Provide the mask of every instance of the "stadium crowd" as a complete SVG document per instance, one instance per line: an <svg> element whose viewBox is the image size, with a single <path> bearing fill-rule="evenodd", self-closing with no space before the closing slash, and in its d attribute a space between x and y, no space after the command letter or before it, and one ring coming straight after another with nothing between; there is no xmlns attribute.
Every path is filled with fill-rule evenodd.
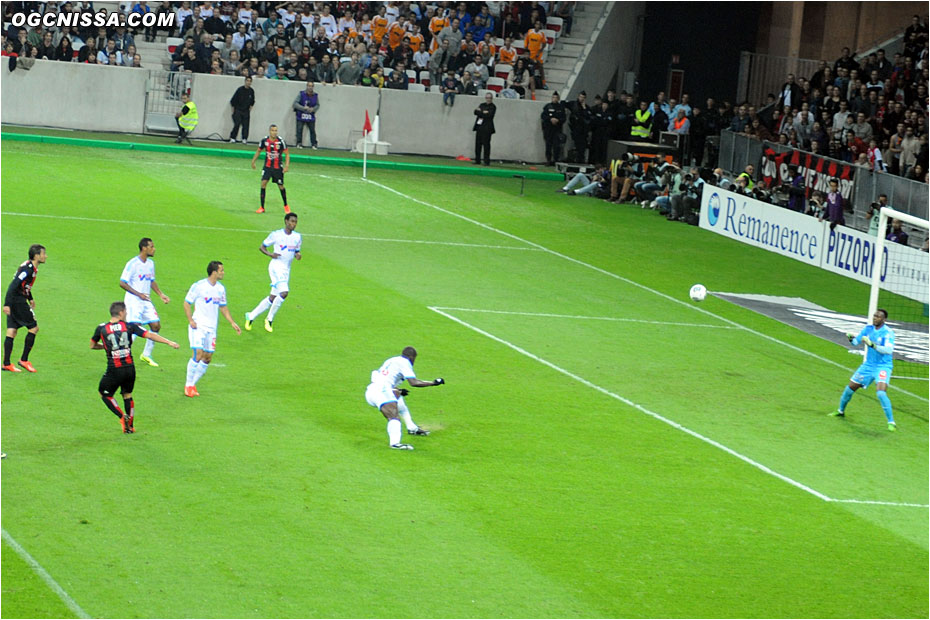
<svg viewBox="0 0 930 620"><path fill-rule="evenodd" d="M440 2L425 4L389 1L385 2L162 2L153 9L146 0L120 5L126 13L174 13L176 26L165 33L184 40L171 50L170 70L333 84L409 89L411 83L453 94L476 94L489 86L505 97L535 97L536 89L546 89L544 64L549 43L544 28L554 17L565 34L570 34L575 2ZM11 14L21 11L64 12L94 12L93 2L4 2L3 54L29 58L141 68L141 58L135 51L135 38L143 31L130 32L125 28L17 28L11 25ZM144 29L145 40L154 41L160 30L155 27ZM507 76L496 83L495 68Z"/></svg>

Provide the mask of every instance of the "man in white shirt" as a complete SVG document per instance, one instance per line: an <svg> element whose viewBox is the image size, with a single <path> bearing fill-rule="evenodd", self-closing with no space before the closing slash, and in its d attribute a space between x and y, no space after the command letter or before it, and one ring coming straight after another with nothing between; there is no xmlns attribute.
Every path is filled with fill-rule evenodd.
<svg viewBox="0 0 930 620"><path fill-rule="evenodd" d="M265 238L260 247L260 251L271 258L268 268L271 285L271 290L269 296L263 298L253 311L246 313L245 330L251 331L252 322L266 310L270 310L263 326L267 332L273 332L272 323L276 314L288 296L290 268L293 261L302 259L300 251L302 242L301 234L295 232L297 224L297 215L291 211L285 217L285 227L272 232ZM265 248L272 247L271 253Z"/></svg>
<svg viewBox="0 0 930 620"><path fill-rule="evenodd" d="M378 408L387 420L387 430L389 438L389 444L392 449L413 450L412 445L401 443L402 431L399 417L403 419L409 435L429 436L429 431L419 428L413 421L404 400L409 391L398 387L405 379L411 387L424 387L440 385L446 383L441 377L431 381L423 381L416 378L413 367L417 354L415 348L409 346L404 348L401 355L387 359L378 369L371 372L371 381L365 392L366 401L372 406Z"/></svg>
<svg viewBox="0 0 930 620"><path fill-rule="evenodd" d="M233 321L228 309L225 288L219 281L223 279L224 273L223 262L211 261L207 267L208 277L193 284L185 297L184 308L189 324L189 339L191 348L194 352L192 359L188 363L184 396L195 397L200 395L196 388L196 383L205 373L215 351L219 311L239 335L242 329Z"/></svg>
<svg viewBox="0 0 930 620"><path fill-rule="evenodd" d="M171 299L161 292L155 280L155 267L154 260L155 248L152 239L145 237L138 244L139 254L128 261L120 277L120 287L125 290L124 301L127 311L127 321L142 324L147 331L158 333L161 327L159 316L151 300L151 293L155 292L166 305ZM141 360L154 367L160 366L150 357L156 340L147 339Z"/></svg>

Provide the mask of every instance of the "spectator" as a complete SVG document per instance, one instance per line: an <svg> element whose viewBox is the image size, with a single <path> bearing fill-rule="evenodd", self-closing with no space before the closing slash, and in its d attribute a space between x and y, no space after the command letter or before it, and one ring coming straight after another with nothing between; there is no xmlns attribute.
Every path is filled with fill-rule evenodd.
<svg viewBox="0 0 930 620"><path fill-rule="evenodd" d="M496 113L496 107L493 101L493 94L489 92L485 96L485 101L478 106L474 111L476 118L473 128L475 135L475 156L474 163L477 165L481 163L483 154L484 165L490 166L490 150L491 136L495 133L494 122L494 117Z"/></svg>
<svg viewBox="0 0 930 620"><path fill-rule="evenodd" d="M232 38L232 45L234 49L241 51L247 41L252 39L252 37L248 32L247 25L240 22L237 27L237 31Z"/></svg>
<svg viewBox="0 0 930 620"><path fill-rule="evenodd" d="M239 56L239 52L234 49L230 51L224 66L224 75L239 75L240 65L241 64Z"/></svg>
<svg viewBox="0 0 930 620"><path fill-rule="evenodd" d="M801 87L796 83L794 74L788 74L786 81L781 88L778 104L779 107L787 106L794 107L799 107L801 102Z"/></svg>
<svg viewBox="0 0 930 620"><path fill-rule="evenodd" d="M458 18L453 18L450 24L441 30L437 37L440 47L444 41L448 41L448 48L450 53L455 54L460 50L463 34L460 28L461 23Z"/></svg>
<svg viewBox="0 0 930 620"><path fill-rule="evenodd" d="M797 165L793 164L789 164L788 168L790 180L787 191L789 195L788 206L790 210L802 213L806 212L805 199L806 190L804 180L804 176L800 173Z"/></svg>
<svg viewBox="0 0 930 620"><path fill-rule="evenodd" d="M314 84L311 80L306 83L305 90L300 92L295 99L292 106L296 114L297 132L297 139L296 144L297 148L303 148L302 144L303 140L304 126L309 130L310 138L310 146L314 151L318 148L315 128L316 114L320 106L319 97L314 90Z"/></svg>
<svg viewBox="0 0 930 620"><path fill-rule="evenodd" d="M132 68L143 68L142 65L141 56L137 53L133 54L132 63L130 66Z"/></svg>
<svg viewBox="0 0 930 620"><path fill-rule="evenodd" d="M838 69L841 67L847 69L845 70L859 69L859 65L851 55L850 48L844 47L842 50L842 56L834 62L833 71L838 74Z"/></svg>
<svg viewBox="0 0 930 620"><path fill-rule="evenodd" d="M471 74L474 80L480 84L479 88L485 88L489 75L488 69L487 65L483 63L480 55L475 55L470 63L464 69Z"/></svg>
<svg viewBox="0 0 930 620"><path fill-rule="evenodd" d="M118 65L122 64L122 58L120 53L116 49L114 40L111 39L107 41L106 48L101 50L97 53L97 64L102 64L106 65L111 63L111 57L115 58L116 64Z"/></svg>
<svg viewBox="0 0 930 620"><path fill-rule="evenodd" d="M292 50L299 55L302 54L304 48L310 48L310 41L306 38L306 34L303 28L299 27L296 30L295 37L291 39L289 44Z"/></svg>
<svg viewBox="0 0 930 620"><path fill-rule="evenodd" d="M321 61L316 68L316 81L327 84L335 83L335 71L329 54L324 54ZM314 75L310 77L313 79Z"/></svg>
<svg viewBox="0 0 930 620"><path fill-rule="evenodd" d="M255 96L252 87L252 77L246 77L243 85L238 88L231 99L230 104L233 110L232 112L233 128L230 135L229 142L236 143L236 136L241 126L241 138L244 145L247 141L249 130L250 112L255 103Z"/></svg>
<svg viewBox="0 0 930 620"><path fill-rule="evenodd" d="M59 61L72 62L75 54L71 44L71 39L66 35L61 38L61 39L55 51L55 59Z"/></svg>
<svg viewBox="0 0 930 620"><path fill-rule="evenodd" d="M173 14L175 11L170 1L166 0L163 0L157 10L158 19L155 26L152 29L152 33L153 39L158 36L159 30L165 30L166 36L170 37L174 31L174 26L158 26L157 23L168 23L166 16ZM174 23L180 25L181 21L178 17Z"/></svg>
<svg viewBox="0 0 930 620"><path fill-rule="evenodd" d="M525 98L527 93L527 89L529 89L531 98L535 100L535 82L530 71L527 66L526 59L521 57L517 59L516 63L510 71L506 80L507 86L519 94L521 98Z"/></svg>
<svg viewBox="0 0 930 620"><path fill-rule="evenodd" d="M749 117L747 113L747 109L745 105L741 105L738 109L737 115L732 118L730 125L730 130L736 133L743 133L750 122ZM790 76L793 80L793 76Z"/></svg>
<svg viewBox="0 0 930 620"><path fill-rule="evenodd" d="M177 47L173 55L172 56L170 70L173 71L179 71L183 70L184 61L187 57L187 50L192 50L194 46L194 41L192 37L188 36L185 39L183 44ZM82 55L86 46L81 51Z"/></svg>
<svg viewBox="0 0 930 620"><path fill-rule="evenodd" d="M131 13L142 15L146 15L152 12L152 10L148 5L147 0L139 0L132 8ZM154 41L154 34L151 26L145 27L146 41L150 42ZM137 30L135 34L138 34Z"/></svg>
<svg viewBox="0 0 930 620"><path fill-rule="evenodd" d="M908 238L909 236L902 226L902 222L898 219L893 219L891 230L886 237L886 240L903 245L908 245Z"/></svg>
<svg viewBox="0 0 930 620"><path fill-rule="evenodd" d="M901 142L900 163L898 174L901 176L907 176L908 172L917 164L917 156L921 147L921 141L916 137L914 127L909 125L904 128L904 137Z"/></svg>
<svg viewBox="0 0 930 620"><path fill-rule="evenodd" d="M111 38L115 41L116 49L124 55L128 50L129 46L133 46L135 42L133 36L122 26L118 26L115 32Z"/></svg>
<svg viewBox="0 0 930 620"><path fill-rule="evenodd" d="M873 131L871 125L866 120L866 115L861 112L857 114L856 120L852 129L858 139L865 141L869 140L872 136Z"/></svg>
<svg viewBox="0 0 930 620"><path fill-rule="evenodd" d="M430 71L429 66L431 57L427 49L426 43L420 43L417 51L413 55L412 69L417 72L417 80L420 81L424 75L430 76Z"/></svg>
<svg viewBox="0 0 930 620"><path fill-rule="evenodd" d="M517 57L517 50L512 46L513 39L510 37L505 37L504 44L498 51L498 59L501 64L508 64L512 66L515 64Z"/></svg>
<svg viewBox="0 0 930 620"><path fill-rule="evenodd" d="M362 71L358 61L358 52L352 52L350 61L341 64L336 73L336 83L346 85L357 85ZM422 44L424 48L426 44Z"/></svg>
<svg viewBox="0 0 930 620"><path fill-rule="evenodd" d="M461 86L455 77L455 74L453 70L449 69L441 84L441 91L443 95L443 105L449 105L450 107L454 105L455 95L459 92Z"/></svg>
<svg viewBox="0 0 930 620"><path fill-rule="evenodd" d="M51 32L46 31L43 36L41 42L36 46L37 52L36 57L40 59L53 60L57 58L56 53L56 49L53 43L53 37Z"/></svg>
<svg viewBox="0 0 930 620"><path fill-rule="evenodd" d="M123 66L132 66L133 64L134 56L137 55L137 51L135 45L130 45L126 51L122 55L122 61Z"/></svg>
<svg viewBox="0 0 930 620"><path fill-rule="evenodd" d="M449 49L450 45L449 40L443 40L431 56L429 63L429 69L431 84L439 85L443 75L448 70L448 66L452 56Z"/></svg>
<svg viewBox="0 0 930 620"><path fill-rule="evenodd" d="M338 23L335 17L330 12L330 8L329 4L323 4L322 11L316 24L325 28L326 36L331 39L335 37L340 32L338 28Z"/></svg>
<svg viewBox="0 0 930 620"><path fill-rule="evenodd" d="M918 163L911 167L905 177L906 178L917 181L926 183L927 182L925 170L921 163Z"/></svg>
<svg viewBox="0 0 930 620"><path fill-rule="evenodd" d="M848 109L848 105L846 101L842 100L839 103L839 109L833 116L832 125L834 129L834 134L843 129L846 125L847 118L850 118L850 113Z"/></svg>
<svg viewBox="0 0 930 620"><path fill-rule="evenodd" d="M533 28L526 33L524 44L530 58L536 65L536 72L539 76L539 82L538 86L545 88L545 77L543 67L543 53L547 46L547 37L542 31L542 21L536 21Z"/></svg>
<svg viewBox="0 0 930 620"><path fill-rule="evenodd" d="M756 118L746 130L746 134L763 141L770 140L772 139L772 135L765 126L765 125L761 123L760 119Z"/></svg>

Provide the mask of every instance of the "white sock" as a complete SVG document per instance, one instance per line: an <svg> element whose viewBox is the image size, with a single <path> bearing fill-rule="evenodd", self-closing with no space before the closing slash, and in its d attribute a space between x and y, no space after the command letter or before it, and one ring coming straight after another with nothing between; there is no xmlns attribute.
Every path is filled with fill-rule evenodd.
<svg viewBox="0 0 930 620"><path fill-rule="evenodd" d="M204 375L207 370L209 365L205 361L196 362L193 374L193 380L192 385L196 385L200 378Z"/></svg>
<svg viewBox="0 0 930 620"><path fill-rule="evenodd" d="M253 320L270 308L272 305L267 296L262 298L262 299L252 312L248 313L248 319Z"/></svg>
<svg viewBox="0 0 930 620"><path fill-rule="evenodd" d="M150 358L152 351L154 347L155 343L152 339L146 339L145 348L144 346L143 356Z"/></svg>
<svg viewBox="0 0 930 620"><path fill-rule="evenodd" d="M398 410L400 417L403 421L408 431L415 431L418 427L413 421L409 411L404 402L402 396L398 401Z"/></svg>
<svg viewBox="0 0 930 620"><path fill-rule="evenodd" d="M186 386L191 386L195 383L193 378L195 369L198 364L199 363L192 358L188 362L187 367Z"/></svg>
<svg viewBox="0 0 930 620"><path fill-rule="evenodd" d="M285 299L280 296L277 296L272 304L271 303L271 308L268 314L268 320L269 322L273 321L276 314L285 300Z"/></svg>
<svg viewBox="0 0 930 620"><path fill-rule="evenodd" d="M389 437L389 444L393 446L401 442L401 424L399 419L394 418L389 420L387 424L387 429Z"/></svg>

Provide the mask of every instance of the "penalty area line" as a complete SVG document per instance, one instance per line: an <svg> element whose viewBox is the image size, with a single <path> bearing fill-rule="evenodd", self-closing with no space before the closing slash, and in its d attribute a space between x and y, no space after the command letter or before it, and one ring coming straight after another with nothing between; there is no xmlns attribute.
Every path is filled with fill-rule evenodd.
<svg viewBox="0 0 930 620"><path fill-rule="evenodd" d="M92 618L80 606L34 558L4 529L2 529L2 538L33 570L55 593L75 615L83 619Z"/></svg>
<svg viewBox="0 0 930 620"><path fill-rule="evenodd" d="M537 317L616 322L627 322L667 326L697 327L704 328L735 329L740 329L734 326L705 324L682 322L671 322L629 318L600 316L574 315L551 313L541 313L513 311L437 306L433 306L434 309L458 312L467 312L493 314Z"/></svg>
<svg viewBox="0 0 930 620"><path fill-rule="evenodd" d="M145 222L100 218L14 212L0 212L0 215L8 216L44 218L63 220L73 220L103 223L124 224L139 226L157 226L174 228L228 232L267 234L267 230L259 229L229 228L169 223ZM304 237L313 238L388 243L398 243L491 249L521 251L539 251L533 247L510 246L444 241L369 237L310 233L301 233Z"/></svg>
<svg viewBox="0 0 930 620"><path fill-rule="evenodd" d="M902 502L875 501L869 500L845 499L832 499L829 501L836 503L858 504L887 506L898 507L907 507L930 508L930 505L926 504Z"/></svg>

